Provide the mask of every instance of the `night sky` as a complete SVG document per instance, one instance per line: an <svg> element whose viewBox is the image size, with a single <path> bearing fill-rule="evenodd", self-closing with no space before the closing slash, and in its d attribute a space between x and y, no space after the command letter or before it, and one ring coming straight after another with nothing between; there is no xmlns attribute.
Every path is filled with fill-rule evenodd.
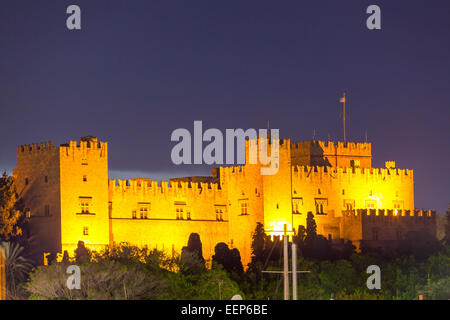
<svg viewBox="0 0 450 320"><path fill-rule="evenodd" d="M203 128L265 128L269 119L271 128L279 128L281 137L299 141L311 139L314 128L318 139L342 140L341 109L339 98L343 91L347 92L348 141L364 141L366 132L372 147L375 167L384 167L385 160L396 160L397 167L415 169L415 207L436 209L441 213L447 209L450 198L450 69L450 1L248 1L135 1L90 0L86 1L38 1L0 0L0 168L9 171L16 166L16 145L52 140L57 145L89 134L109 143L109 166L111 178L139 176L158 178L209 173L210 167L187 165L175 167L170 161L171 133L175 128L186 128L193 132L193 120L203 120ZM71 31L66 28L66 7L71 4L80 5L82 13L82 31ZM367 30L366 25L366 7L374 3L381 7L382 30Z"/></svg>

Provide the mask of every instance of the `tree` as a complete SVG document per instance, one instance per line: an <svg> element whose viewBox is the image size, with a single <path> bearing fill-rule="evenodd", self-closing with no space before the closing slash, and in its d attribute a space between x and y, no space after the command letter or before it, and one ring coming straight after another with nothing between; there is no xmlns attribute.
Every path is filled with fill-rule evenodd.
<svg viewBox="0 0 450 320"><path fill-rule="evenodd" d="M270 257L274 244L271 240L269 236L265 232L264 227L262 223L258 222L252 237L252 251L251 262L248 267L252 270L256 270L257 266L263 267L267 262Z"/></svg>
<svg viewBox="0 0 450 320"><path fill-rule="evenodd" d="M212 258L213 265L218 264L222 265L223 268L230 274L233 279L236 275L240 277L243 273L243 268L239 251L235 248L230 250L227 244L221 242L216 245L215 249L215 253Z"/></svg>
<svg viewBox="0 0 450 320"><path fill-rule="evenodd" d="M239 294L244 297L244 295L239 288L238 284L234 281L229 278L227 273L221 267L216 265L212 269L202 273L199 278L190 294L189 299L200 300L207 300L211 299L220 300L230 300L233 295Z"/></svg>
<svg viewBox="0 0 450 320"><path fill-rule="evenodd" d="M196 233L191 233L189 237L187 248L190 252L192 252L196 253L199 259L204 263L205 260L204 259L202 253L202 244L200 238L200 236Z"/></svg>
<svg viewBox="0 0 450 320"><path fill-rule="evenodd" d="M191 233L188 241L188 245L182 248L180 260L180 271L184 274L198 274L202 272L205 268L205 261L202 255L202 245L200 237L197 233Z"/></svg>
<svg viewBox="0 0 450 320"><path fill-rule="evenodd" d="M25 249L16 243L6 242L1 242L0 247L4 250L5 256L5 272L7 281L6 281L8 292L10 296L15 297L17 293L17 284L24 281L27 277L33 266L31 261L23 256L23 250Z"/></svg>
<svg viewBox="0 0 450 320"><path fill-rule="evenodd" d="M449 245L450 245L450 204L449 202L449 207L446 213L446 218L445 231L444 244Z"/></svg>
<svg viewBox="0 0 450 320"><path fill-rule="evenodd" d="M20 211L20 203L18 199L15 186L13 177L6 174L4 171L0 179L0 240L5 240L7 241L18 236L22 235L23 231L21 226L23 222L23 217Z"/></svg>
<svg viewBox="0 0 450 320"><path fill-rule="evenodd" d="M66 271L68 263L54 263L49 266L40 266L34 272L30 274L30 280L25 287L31 295L31 299L66 299L125 300L156 299L163 298L167 295L168 283L167 279L162 279L151 273L146 270L144 264L125 264L118 261L105 261L96 262L88 262L80 265L82 281L80 290L69 290L66 285L67 277Z"/></svg>
<svg viewBox="0 0 450 320"><path fill-rule="evenodd" d="M300 253L302 255L304 250L305 244L306 234L306 230L304 226L299 224L297 233L293 238L294 243L297 245L297 249Z"/></svg>
<svg viewBox="0 0 450 320"><path fill-rule="evenodd" d="M85 245L83 241L78 241L77 248L76 250L75 248L75 257L76 261L78 264L82 264L90 261L91 259L91 253L89 249L85 247Z"/></svg>
<svg viewBox="0 0 450 320"><path fill-rule="evenodd" d="M305 241L306 243L311 242L313 242L317 237L317 226L315 221L314 216L312 212L308 212L307 216L306 227L306 234Z"/></svg>
<svg viewBox="0 0 450 320"><path fill-rule="evenodd" d="M180 259L180 272L185 275L197 275L204 271L205 267L204 262L201 261L196 253L186 250L182 250L181 256Z"/></svg>

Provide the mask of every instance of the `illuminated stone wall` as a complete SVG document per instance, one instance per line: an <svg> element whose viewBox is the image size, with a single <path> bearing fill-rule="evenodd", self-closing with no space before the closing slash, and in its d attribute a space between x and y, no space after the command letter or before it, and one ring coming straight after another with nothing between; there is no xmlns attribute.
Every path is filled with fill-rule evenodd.
<svg viewBox="0 0 450 320"><path fill-rule="evenodd" d="M394 161L386 162L387 168L371 168L371 145L367 143L327 143L319 141L291 143L289 139L279 141L279 169L275 175L260 175L261 164L253 164L219 168L215 172L216 179L206 182L195 182L182 179L170 182L159 182L141 178L126 180L108 180L108 150L106 142L99 142L95 137L88 137L55 148L51 143L36 145L19 146L17 150L17 168L14 173L19 192L30 212L30 232L37 238L36 249L41 252L62 252L67 249L71 255L80 240L92 249L99 249L108 244L125 242L134 245L163 249L169 254L180 251L185 246L191 233L199 233L205 259L211 259L217 242L225 242L232 248L239 248L244 266L250 262L252 235L258 222L263 223L268 234L281 235L285 223L291 236L300 225L306 226L307 212L314 212L318 233L332 239L345 239L357 242L368 240L374 224L384 220L343 217L341 212L358 209L387 209L396 212L414 211L414 186L412 170L396 169ZM402 219L402 231L432 229L432 223L423 229L421 220ZM378 241L393 241L392 231ZM389 225L380 224L382 230Z"/></svg>
<svg viewBox="0 0 450 320"><path fill-rule="evenodd" d="M49 142L45 143L17 146L17 168L13 170L13 174L18 194L23 200L25 208L25 213L29 222L29 226L24 231L25 235L29 237L37 255L33 257L38 261L42 260L42 252L61 252L61 191L59 161L59 149Z"/></svg>
<svg viewBox="0 0 450 320"><path fill-rule="evenodd" d="M61 223L61 238L63 250L73 251L79 240L84 241L86 245L93 249L100 249L105 245L110 243L108 213L108 163L107 142L98 142L95 137L87 141L70 141L68 146L60 146L60 153ZM86 203L83 209L82 203Z"/></svg>
<svg viewBox="0 0 450 320"><path fill-rule="evenodd" d="M111 228L110 241L116 243L125 242L141 246L146 245L152 248L164 249L170 255L174 249L179 254L183 246L187 245L188 238L191 233L198 233L202 242L204 257L209 260L214 252L214 247L219 242L229 243L228 216L228 204L224 192L218 188L217 184L182 182L173 182L169 185L168 181L163 181L159 186L157 181L139 179L137 180L110 180L109 185L110 217Z"/></svg>

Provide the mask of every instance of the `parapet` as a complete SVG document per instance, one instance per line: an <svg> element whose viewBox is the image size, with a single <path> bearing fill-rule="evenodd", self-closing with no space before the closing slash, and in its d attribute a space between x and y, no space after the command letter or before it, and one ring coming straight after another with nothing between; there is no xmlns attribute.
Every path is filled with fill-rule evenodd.
<svg viewBox="0 0 450 320"><path fill-rule="evenodd" d="M344 142L338 141L336 144L332 141L322 141L314 140L312 141L307 141L295 142L291 143L291 148L295 150L296 149L305 149L308 151L316 149L323 151L323 155L362 155L371 156L371 143L363 142L365 143L355 142Z"/></svg>
<svg viewBox="0 0 450 320"><path fill-rule="evenodd" d="M99 142L96 137L89 136L80 138L80 141L69 141L69 143L61 144L60 146L61 154L66 156L70 156L76 153L86 154L90 151L96 151L100 152L100 157L107 157L107 142Z"/></svg>
<svg viewBox="0 0 450 320"><path fill-rule="evenodd" d="M159 181L153 180L136 178L138 179L120 180L110 179L108 184L110 192L114 194L141 195L157 195L157 194L173 196L190 196L188 195L197 196L210 196L221 192L218 183L204 182L178 181Z"/></svg>
<svg viewBox="0 0 450 320"><path fill-rule="evenodd" d="M400 219L406 217L417 217L434 219L436 216L436 211L433 210L417 209L413 211L408 210L392 209L358 209L354 210L342 210L342 217L348 218L363 217L368 217L366 216L375 217L397 217Z"/></svg>
<svg viewBox="0 0 450 320"><path fill-rule="evenodd" d="M341 167L333 168L321 166L297 166L292 166L292 178L301 180L322 177L327 177L335 179L339 179L361 177L359 176L375 179L381 179L385 180L387 179L404 178L413 179L413 169L401 169L397 168L393 169L381 168L370 168L348 167Z"/></svg>
<svg viewBox="0 0 450 320"><path fill-rule="evenodd" d="M49 142L43 142L39 143L29 144L17 146L17 153L34 153L47 151L52 150L56 149L55 148L52 141L47 141Z"/></svg>

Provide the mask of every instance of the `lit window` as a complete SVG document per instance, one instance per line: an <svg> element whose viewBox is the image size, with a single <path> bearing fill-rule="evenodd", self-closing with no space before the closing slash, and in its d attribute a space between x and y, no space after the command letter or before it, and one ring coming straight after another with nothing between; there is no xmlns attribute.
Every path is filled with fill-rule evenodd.
<svg viewBox="0 0 450 320"><path fill-rule="evenodd" d="M226 212L226 206L224 205L215 205L216 220L221 221L225 220L224 219L223 217L225 212Z"/></svg>
<svg viewBox="0 0 450 320"><path fill-rule="evenodd" d="M88 227L83 227L83 235L85 236L89 235L89 231Z"/></svg>
<svg viewBox="0 0 450 320"><path fill-rule="evenodd" d="M241 202L240 205L240 214L243 215L248 215L248 203L246 202Z"/></svg>
<svg viewBox="0 0 450 320"><path fill-rule="evenodd" d="M184 208L180 207L179 207L177 208L176 209L176 219L183 220L184 218Z"/></svg>
<svg viewBox="0 0 450 320"><path fill-rule="evenodd" d="M84 214L88 214L90 213L90 209L92 202L92 197L79 197L81 213Z"/></svg>
<svg viewBox="0 0 450 320"><path fill-rule="evenodd" d="M355 205L354 206L355 201L350 199L345 199L344 202L344 209L348 211L352 211L354 209Z"/></svg>
<svg viewBox="0 0 450 320"><path fill-rule="evenodd" d="M327 204L328 206L328 200L326 199L317 199L316 197L315 202L316 214L326 214Z"/></svg>
<svg viewBox="0 0 450 320"><path fill-rule="evenodd" d="M186 207L186 202L182 201L175 201L174 206L175 204L175 207L176 219L183 220L184 218L184 213L187 212Z"/></svg>
<svg viewBox="0 0 450 320"><path fill-rule="evenodd" d="M301 198L293 198L292 201L292 208L293 214L299 214L301 213L301 209L303 205L303 199Z"/></svg>
<svg viewBox="0 0 450 320"><path fill-rule="evenodd" d="M148 219L148 214L150 210L150 203L138 203L139 211L141 220L142 219Z"/></svg>
<svg viewBox="0 0 450 320"><path fill-rule="evenodd" d="M377 204L376 200L365 200L365 205L366 209L376 209L377 205Z"/></svg>
<svg viewBox="0 0 450 320"><path fill-rule="evenodd" d="M132 219L136 219L136 210L133 210L132 213Z"/></svg>

